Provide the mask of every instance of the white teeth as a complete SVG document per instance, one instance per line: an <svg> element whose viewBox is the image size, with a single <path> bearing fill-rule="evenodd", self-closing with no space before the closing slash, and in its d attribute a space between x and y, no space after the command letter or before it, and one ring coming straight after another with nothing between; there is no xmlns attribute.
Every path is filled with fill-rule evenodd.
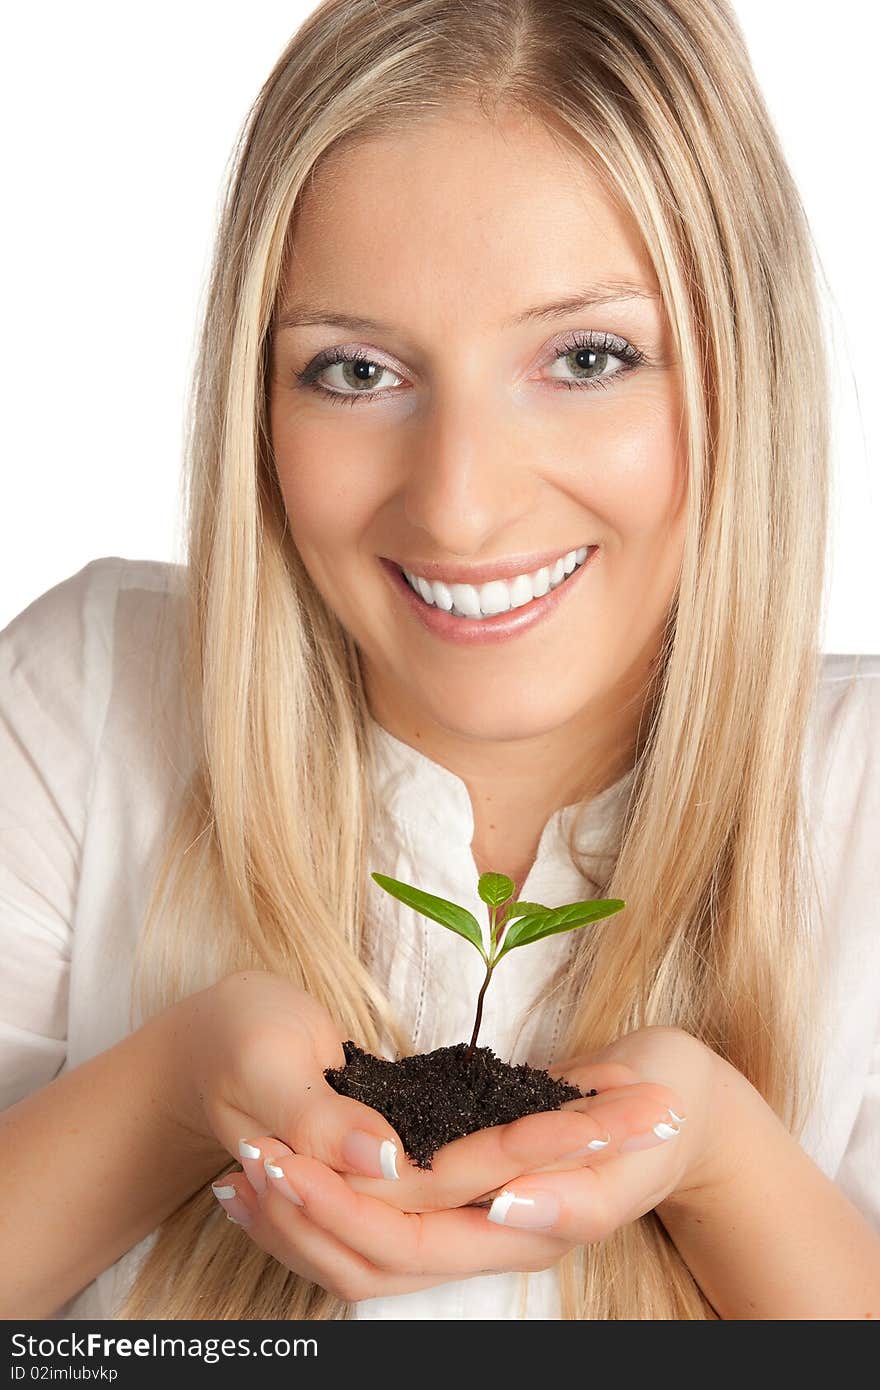
<svg viewBox="0 0 880 1390"><path fill-rule="evenodd" d="M551 566L545 566L533 574L516 576L512 581L494 580L479 586L464 584L447 585L440 581L431 582L406 570L402 570L408 581L425 602L458 616L476 619L487 617L520 607L556 588L586 559L589 552L588 547L582 547L561 557Z"/></svg>
<svg viewBox="0 0 880 1390"><path fill-rule="evenodd" d="M464 616L474 618L481 616L480 601L480 591L474 586L462 584L454 584L449 586L454 605L454 610Z"/></svg>
<svg viewBox="0 0 880 1390"><path fill-rule="evenodd" d="M430 586L435 604L445 611L451 611L454 602L453 597L447 585L441 581L436 581Z"/></svg>
<svg viewBox="0 0 880 1390"><path fill-rule="evenodd" d="M550 567L545 566L539 570L532 580L531 585L534 597L541 597L550 591L551 583Z"/></svg>

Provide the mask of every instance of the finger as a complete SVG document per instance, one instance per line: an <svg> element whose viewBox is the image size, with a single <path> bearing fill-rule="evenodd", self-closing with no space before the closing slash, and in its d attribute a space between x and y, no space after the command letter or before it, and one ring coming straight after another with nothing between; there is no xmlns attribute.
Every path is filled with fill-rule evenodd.
<svg viewBox="0 0 880 1390"><path fill-rule="evenodd" d="M391 1273L378 1267L311 1220L302 1208L296 1207L272 1189L261 1202L242 1174L229 1174L219 1186L223 1191L218 1204L226 1210L229 1219L242 1227L253 1241L285 1267L348 1302L412 1292L448 1282L469 1278L484 1271L457 1271L445 1274L419 1274Z"/></svg>
<svg viewBox="0 0 880 1390"><path fill-rule="evenodd" d="M243 1227L257 1245L288 1269L347 1301L358 1301L363 1298L410 1292L430 1286L436 1281L428 1277L398 1277L389 1279L334 1238L321 1231L304 1216L297 1226L291 1240L289 1213L286 1208L281 1211L286 1220L285 1230L281 1230L248 1182L230 1173L222 1184L212 1185L219 1203L226 1212L228 1220Z"/></svg>
<svg viewBox="0 0 880 1390"><path fill-rule="evenodd" d="M430 1274L432 1283L484 1273L516 1270L533 1271L550 1267L570 1248L570 1243L553 1236L532 1232L487 1230L485 1214L473 1208L419 1214L401 1212L381 1200L354 1191L341 1176L313 1159L293 1154L280 1156L274 1166L283 1177L272 1179L264 1204L279 1228L298 1233L305 1226L316 1227L383 1273L418 1278ZM287 1188L293 1191L298 1201L284 1195Z"/></svg>
<svg viewBox="0 0 880 1390"><path fill-rule="evenodd" d="M575 1085L586 1095L593 1089L599 1093L635 1083L640 1079L635 1069L619 1062L605 1062L593 1058L588 1054L579 1054L547 1068L548 1074L554 1078L566 1080ZM574 1081L573 1076L576 1071L580 1080Z"/></svg>
<svg viewBox="0 0 880 1390"><path fill-rule="evenodd" d="M607 1097L609 1091L619 1091L640 1085L647 1088L656 1099L669 1107L675 1123L681 1123L686 1117L687 1107L679 1094L660 1082L649 1082L642 1080L640 1072L624 1063L614 1062L603 1062L594 1056L583 1054L548 1068L552 1076L566 1081L581 1091L582 1095L589 1095L594 1090ZM564 1103L563 1108L586 1108L580 1099Z"/></svg>
<svg viewBox="0 0 880 1390"><path fill-rule="evenodd" d="M680 1165L677 1160L670 1161L673 1153L670 1143L679 1131L671 1128L665 1136L652 1136L651 1144L658 1152L624 1153L618 1162L601 1167L521 1177L503 1189L493 1202L486 1219L505 1227L543 1233L577 1244L588 1244L604 1240L622 1225L630 1223L651 1210L674 1190L679 1178Z"/></svg>
<svg viewBox="0 0 880 1390"><path fill-rule="evenodd" d="M651 1147L676 1134L686 1119L684 1103L675 1091L659 1082L633 1082L602 1093L602 1102L607 1111L612 1142L603 1153L604 1164L635 1147ZM591 1066L588 1059L583 1073L577 1066L568 1075L576 1086L583 1081ZM532 1171L557 1171L573 1167L569 1161L562 1161L545 1165ZM589 1103L585 1101L572 1101L564 1105L563 1109L584 1110ZM585 1158L582 1163L595 1167L604 1165L594 1159ZM593 1108L599 1105L598 1099L592 1102Z"/></svg>
<svg viewBox="0 0 880 1390"><path fill-rule="evenodd" d="M480 1131L439 1150L430 1173L407 1161L399 1135L380 1113L353 1098L340 1096L321 1076L310 1086L291 1091L288 1110L282 1115L275 1136L296 1152L312 1156L343 1174L377 1180L362 1187L406 1210L429 1210L462 1205L507 1181L514 1174L541 1169L596 1141L608 1139L607 1133L585 1127L575 1128L563 1118L575 1109L590 1114L595 1098L586 1096L592 1088L605 1095L611 1082L636 1073L618 1063L592 1063L588 1059L569 1078L587 1098L567 1103L560 1111L541 1113L560 1117L549 1125L544 1118L540 1127L526 1126L524 1121ZM219 1139L240 1162L257 1193L265 1191L264 1154L254 1136L265 1132L265 1124L228 1103L222 1102ZM657 1086L657 1095L665 1094L667 1089Z"/></svg>
<svg viewBox="0 0 880 1390"><path fill-rule="evenodd" d="M256 1205L256 1194L251 1187L245 1175L231 1172L211 1184L211 1189L221 1208L229 1221L247 1228L251 1226Z"/></svg>
<svg viewBox="0 0 880 1390"><path fill-rule="evenodd" d="M433 1154L431 1170L425 1170L408 1163L402 1170L400 1183L382 1185L351 1176L350 1183L352 1189L384 1200L404 1211L428 1211L463 1206L472 1199L515 1174L533 1170L568 1154L588 1151L591 1143L600 1148L608 1142L607 1123L591 1114L560 1110L531 1114L509 1124L486 1127L444 1145Z"/></svg>
<svg viewBox="0 0 880 1390"><path fill-rule="evenodd" d="M396 1183L405 1164L400 1137L384 1117L370 1107L352 1098L339 1096L325 1081L317 1079L312 1087L292 1095L288 1107L278 1119L276 1137L293 1150L314 1157L341 1172L377 1179L379 1189L387 1183ZM232 1155L241 1162L249 1181L258 1193L265 1190L264 1156L257 1136L266 1135L266 1124L227 1102L219 1105L218 1137Z"/></svg>
<svg viewBox="0 0 880 1390"><path fill-rule="evenodd" d="M673 1111L678 1121L686 1117L685 1104L679 1095L671 1088L659 1082L645 1081L636 1081L605 1090L599 1098L577 1099L563 1103L563 1111L585 1111L594 1115L600 1103L608 1103L612 1101L637 1102L637 1107L646 1102ZM589 1063L583 1071L577 1068L567 1074L565 1078L582 1090L584 1078L590 1074ZM633 1119L640 1118L640 1110L636 1107L633 1111Z"/></svg>
<svg viewBox="0 0 880 1390"><path fill-rule="evenodd" d="M442 1147L435 1155L431 1172L408 1168L399 1184L381 1186L351 1177L348 1184L356 1191L378 1196L401 1210L416 1212L462 1207L484 1198L521 1174L601 1164L620 1153L620 1145L634 1134L650 1131L655 1124L670 1121L664 1096L675 1094L659 1084L640 1082L584 1100L569 1102L560 1111L535 1113L507 1125L488 1127Z"/></svg>
<svg viewBox="0 0 880 1390"><path fill-rule="evenodd" d="M529 1169L529 1173L569 1171L584 1167L603 1167L623 1153L639 1148L653 1147L678 1133L684 1119L669 1108L657 1103L650 1094L637 1094L634 1087L627 1092L607 1101L601 1108L601 1114L608 1127L608 1141L600 1150L575 1153L557 1161ZM500 1185L472 1200L471 1205L489 1206L505 1185Z"/></svg>

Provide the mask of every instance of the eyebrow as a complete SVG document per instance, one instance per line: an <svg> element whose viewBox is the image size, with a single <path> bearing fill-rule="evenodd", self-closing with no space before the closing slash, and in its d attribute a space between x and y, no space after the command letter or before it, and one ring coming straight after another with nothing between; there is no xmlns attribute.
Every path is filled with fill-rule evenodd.
<svg viewBox="0 0 880 1390"><path fill-rule="evenodd" d="M541 322L589 307L635 299L660 301L660 294L643 286L619 282L603 282L587 289L544 304L529 308L503 322L501 328L513 328L529 322ZM339 327L355 332L396 332L394 326L383 321L334 310L325 306L303 304L291 306L279 316L275 327L279 331L295 327L324 324Z"/></svg>

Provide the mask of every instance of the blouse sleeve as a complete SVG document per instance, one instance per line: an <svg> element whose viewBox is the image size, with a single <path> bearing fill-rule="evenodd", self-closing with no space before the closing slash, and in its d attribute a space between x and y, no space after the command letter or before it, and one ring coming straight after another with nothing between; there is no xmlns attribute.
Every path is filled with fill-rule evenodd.
<svg viewBox="0 0 880 1390"><path fill-rule="evenodd" d="M832 901L845 907L836 919L841 933L845 922L848 958L844 976L848 985L839 1006L848 1037L866 1036L865 1047L849 1054L850 1070L861 1074L854 1109L854 1118L834 1181L874 1228L880 1233L880 972L880 861L877 851L880 846L880 654L864 654L854 658L831 658L848 666L854 663L859 677L851 691L843 680L838 685L845 690L840 739L829 739L836 781L824 783L824 791L841 843L839 862L831 885Z"/></svg>
<svg viewBox="0 0 880 1390"><path fill-rule="evenodd" d="M868 1074L865 1081L861 1105L834 1181L875 1229L880 1233L880 1037L874 1045Z"/></svg>
<svg viewBox="0 0 880 1390"><path fill-rule="evenodd" d="M0 633L0 1111L50 1082L62 1067L67 1054L67 1016L73 928L81 850L94 759L108 702L112 671L113 617L123 561L110 557L96 560L34 601Z"/></svg>

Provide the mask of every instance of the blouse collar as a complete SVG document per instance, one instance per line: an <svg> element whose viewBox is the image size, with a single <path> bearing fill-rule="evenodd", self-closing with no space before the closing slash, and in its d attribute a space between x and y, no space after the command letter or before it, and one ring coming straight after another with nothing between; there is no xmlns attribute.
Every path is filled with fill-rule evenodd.
<svg viewBox="0 0 880 1390"><path fill-rule="evenodd" d="M458 848L470 847L475 827L473 810L467 785L458 775L392 734L370 715L377 756L376 763L380 801L395 818L405 823L409 830ZM601 853L607 851L619 833L635 774L635 766L586 804L574 843L579 852ZM544 826L535 863L540 863L551 854L557 855L573 820L582 806L578 801L553 812Z"/></svg>

